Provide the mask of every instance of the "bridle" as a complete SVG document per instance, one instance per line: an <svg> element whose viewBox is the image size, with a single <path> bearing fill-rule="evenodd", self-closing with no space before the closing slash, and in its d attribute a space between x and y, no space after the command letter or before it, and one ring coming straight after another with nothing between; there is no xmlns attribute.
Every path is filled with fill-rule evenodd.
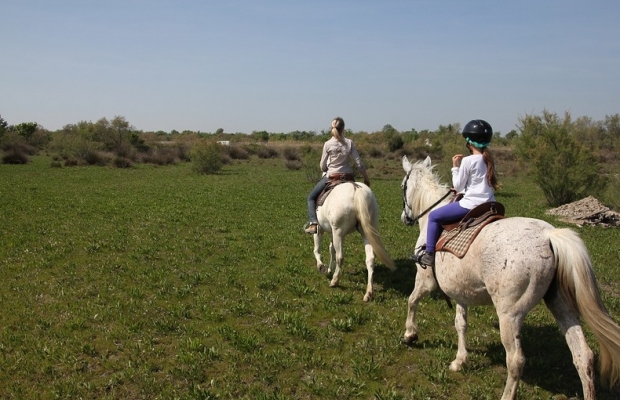
<svg viewBox="0 0 620 400"><path fill-rule="evenodd" d="M424 211L414 218L410 217L406 209L408 209L413 213L412 207L408 204L407 195L407 184L412 170L409 170L406 176L403 186L403 210L405 214L405 224L408 226L414 225L417 221L429 212L435 207L439 204L451 194L455 192L452 188L448 190L448 192Z"/></svg>

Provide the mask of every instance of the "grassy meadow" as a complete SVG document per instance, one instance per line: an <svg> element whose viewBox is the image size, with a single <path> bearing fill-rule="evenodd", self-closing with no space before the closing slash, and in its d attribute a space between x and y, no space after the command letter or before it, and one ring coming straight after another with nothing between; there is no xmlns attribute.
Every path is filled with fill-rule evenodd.
<svg viewBox="0 0 620 400"><path fill-rule="evenodd" d="M317 271L312 253L312 238L301 231L306 219L306 197L312 186L303 170L287 170L282 159L251 159L231 162L215 175L193 174L189 163L163 167L140 164L133 168L87 167L50 168L51 158L37 155L28 165L0 165L0 305L0 398L5 399L412 399L499 399L507 375L494 308L470 308L468 340L471 360L462 372L452 374L447 367L456 354L457 338L453 325L454 313L438 294L423 300L419 309L420 341L412 346L402 345L407 302L414 285L415 265L408 259L419 230L400 223L402 166L399 159L372 160L370 172L372 188L380 205L380 230L384 244L399 268L393 273L379 264L375 277L375 297L372 303L362 303L367 278L360 235L349 235L345 244L345 264L339 288L328 288L329 279ZM527 361L519 390L520 399L555 399L582 398L581 385L566 344L545 305L538 305L527 318L522 334ZM620 229L585 227L578 229L590 250L605 303L615 321L620 322ZM562 225L546 214L543 194L525 177L505 178L497 199L505 204L508 216L531 216ZM599 400L618 399L618 394L597 386ZM599 351L586 327L592 350ZM322 251L328 260L326 238Z"/></svg>

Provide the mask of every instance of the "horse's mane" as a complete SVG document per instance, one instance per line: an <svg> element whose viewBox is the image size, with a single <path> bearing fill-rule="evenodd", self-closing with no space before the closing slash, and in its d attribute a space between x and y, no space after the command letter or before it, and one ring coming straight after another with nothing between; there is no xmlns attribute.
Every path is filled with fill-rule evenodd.
<svg viewBox="0 0 620 400"><path fill-rule="evenodd" d="M412 191L411 206L414 214L419 214L428 208L442 197L450 189L447 185L442 183L439 175L434 169L436 165L431 165L430 168L425 166L423 161L419 161L412 164L412 174L416 174L416 185L415 190Z"/></svg>

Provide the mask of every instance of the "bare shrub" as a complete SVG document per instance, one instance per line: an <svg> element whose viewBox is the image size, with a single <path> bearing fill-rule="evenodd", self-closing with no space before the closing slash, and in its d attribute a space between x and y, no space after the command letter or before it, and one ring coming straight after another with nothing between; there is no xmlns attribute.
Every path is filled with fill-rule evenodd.
<svg viewBox="0 0 620 400"><path fill-rule="evenodd" d="M24 152L17 148L12 148L4 152L5 153L2 158L2 162L5 164L26 164L30 161L28 155Z"/></svg>
<svg viewBox="0 0 620 400"><path fill-rule="evenodd" d="M277 149L271 146L259 146L257 149L257 153L256 153L258 157L264 159L277 158L279 157L279 153Z"/></svg>
<svg viewBox="0 0 620 400"><path fill-rule="evenodd" d="M232 145L230 146L226 146L225 149L228 155L231 159L242 160L246 160L250 158L250 154L245 147L236 145Z"/></svg>
<svg viewBox="0 0 620 400"><path fill-rule="evenodd" d="M370 146L367 152L369 157L374 158L382 158L384 154L382 150L377 146Z"/></svg>
<svg viewBox="0 0 620 400"><path fill-rule="evenodd" d="M113 165L118 168L131 168L133 165L131 160L127 158L121 157L116 157L114 160Z"/></svg>
<svg viewBox="0 0 620 400"><path fill-rule="evenodd" d="M142 162L159 165L167 165L176 164L179 152L177 147L169 146L161 146L153 149L149 152L142 156Z"/></svg>
<svg viewBox="0 0 620 400"><path fill-rule="evenodd" d="M2 158L2 162L5 164L27 164L29 161L29 156L37 154L37 149L19 138L14 137L3 143L1 148L5 152Z"/></svg>
<svg viewBox="0 0 620 400"><path fill-rule="evenodd" d="M179 161L187 162L191 160L191 153L188 145L183 143L180 143L175 146L176 154L176 156Z"/></svg>
<svg viewBox="0 0 620 400"><path fill-rule="evenodd" d="M105 154L98 151L87 151L83 156L83 160L89 165L105 166L108 162L109 161L109 157L105 155Z"/></svg>
<svg viewBox="0 0 620 400"><path fill-rule="evenodd" d="M288 161L301 161L300 155L297 148L290 146L286 146L282 151L284 158Z"/></svg>
<svg viewBox="0 0 620 400"><path fill-rule="evenodd" d="M114 153L118 158L122 158L132 160L136 160L137 158L137 152L136 148L127 143L124 143L116 148L114 152Z"/></svg>
<svg viewBox="0 0 620 400"><path fill-rule="evenodd" d="M287 169L292 170L300 170L303 166L303 164L302 160L298 159L294 160L286 160L285 165Z"/></svg>
<svg viewBox="0 0 620 400"><path fill-rule="evenodd" d="M251 156L252 155L256 155L258 151L263 145L252 143L248 143L250 144L245 144L241 147Z"/></svg>

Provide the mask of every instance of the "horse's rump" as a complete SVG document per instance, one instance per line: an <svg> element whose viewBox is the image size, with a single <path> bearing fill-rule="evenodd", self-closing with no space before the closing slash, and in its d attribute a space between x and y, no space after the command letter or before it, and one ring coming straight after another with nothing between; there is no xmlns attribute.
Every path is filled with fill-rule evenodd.
<svg viewBox="0 0 620 400"><path fill-rule="evenodd" d="M333 174L329 176L329 179L325 187L322 191L317 198L317 202L316 203L317 207L323 205L326 199L334 188L339 185L343 183L350 182L354 183L354 174L343 173L341 174Z"/></svg>

